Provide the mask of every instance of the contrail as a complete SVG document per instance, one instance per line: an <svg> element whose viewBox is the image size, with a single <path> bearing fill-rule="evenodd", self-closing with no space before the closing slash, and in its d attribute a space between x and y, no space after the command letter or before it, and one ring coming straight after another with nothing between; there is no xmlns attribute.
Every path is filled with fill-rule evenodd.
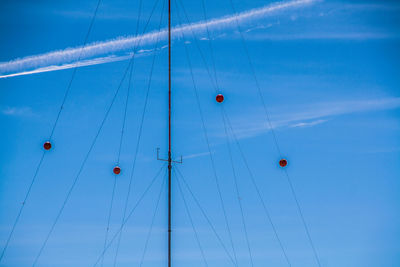
<svg viewBox="0 0 400 267"><path fill-rule="evenodd" d="M37 69L2 75L1 74L0 78L9 78L24 75L54 71L68 69L76 67L81 67L101 64L120 61L127 60L132 57L133 53L128 53L127 55L117 56L113 55L86 60L82 60L72 63L65 64L61 65L54 65L43 67L37 68ZM156 51L153 48L148 50L139 50L136 54L135 58L139 57L144 56ZM156 50L163 50L168 46L162 46Z"/></svg>
<svg viewBox="0 0 400 267"><path fill-rule="evenodd" d="M58 65L54 65L45 67L41 67L33 70L19 72L17 73L12 73L4 75L1 75L0 78L8 78L17 76L33 74L38 73L49 72L58 70L62 70L71 68L78 67L88 66L101 64L125 60L131 58L131 55L127 55L123 56L111 56L98 58L90 60L82 60L78 62L69 64Z"/></svg>
<svg viewBox="0 0 400 267"><path fill-rule="evenodd" d="M157 39L164 40L167 38L168 31L164 29L160 31L155 31L140 35L135 36L121 37L105 41L91 43L84 47L80 46L56 51L49 52L44 54L29 56L23 58L19 58L6 62L0 63L0 78L4 78L58 70L76 67L100 64L128 59L127 56L109 56L111 54L131 49L140 38L142 46L153 44ZM320 0L296 0L285 2L279 2L266 6L249 10L236 14L213 19L206 21L201 21L194 23L177 26L172 29L172 34L173 38L181 38L183 34L191 34L192 30L196 34L205 33L206 27L217 31L236 27L235 21L236 17L240 23L250 22L264 17L274 12L296 7L301 7L318 1Z"/></svg>

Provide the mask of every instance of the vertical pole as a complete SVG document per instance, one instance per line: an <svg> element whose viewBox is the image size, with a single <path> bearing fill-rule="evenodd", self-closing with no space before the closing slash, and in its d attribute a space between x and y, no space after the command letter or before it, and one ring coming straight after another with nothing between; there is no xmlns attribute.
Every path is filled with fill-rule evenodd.
<svg viewBox="0 0 400 267"><path fill-rule="evenodd" d="M171 267L171 171L172 167L171 152L171 0L168 0L168 60L169 68L168 66L169 71L168 76L169 74L169 79L168 102L169 107L168 116L169 121L168 126L168 141L169 145L168 154L168 267Z"/></svg>

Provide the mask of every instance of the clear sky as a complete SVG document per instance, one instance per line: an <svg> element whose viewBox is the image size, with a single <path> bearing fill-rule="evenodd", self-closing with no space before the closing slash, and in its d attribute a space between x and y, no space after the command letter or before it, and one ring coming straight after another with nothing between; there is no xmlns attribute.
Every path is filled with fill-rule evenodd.
<svg viewBox="0 0 400 267"><path fill-rule="evenodd" d="M229 0L214 1L204 0L207 19L216 19L206 27L201 0L173 1L172 23L175 30L172 52L173 123L172 130L173 157L178 160L182 154L183 164L173 165L173 266L236 266L245 266L304 267L318 266L316 254L322 267L379 267L400 266L400 65L400 4L396 1L316 1L310 0L274 2L255 0L232 2L240 15L238 19L269 115L273 131L265 119L265 113ZM87 50L81 50L97 1L0 1L0 174L0 245L2 252L44 150L42 145L49 137L76 63L87 66L78 67L51 141L54 147L44 154L44 158L20 217L0 262L0 266L14 267L35 266L95 266L100 266L108 219L110 224L102 266L113 266L129 183L136 151L137 155L127 211L131 211L161 167L161 173L123 227L116 266L140 266L142 260L143 266L166 266L167 233L166 170L164 162L157 160L157 147L164 159L167 155L167 118L168 62L165 33L157 34L161 22L161 31L167 27L166 0L159 0L146 28L155 1L145 1L138 19L139 1L102 0L87 41ZM143 43L138 46L129 88L128 76L124 79L109 113L105 116L129 62L137 23ZM312 248L284 170L290 177L316 252ZM117 164L128 89L130 88L120 157L121 175L115 176L111 170ZM276 236L253 185L252 176L265 203L276 232ZM207 221L177 171L182 174L212 226ZM208 148L197 102L198 98L209 142ZM288 158L288 166L283 170L278 164L280 157ZM225 101L219 104L215 101L216 91L225 95ZM178 28L182 24L187 24L185 11L194 27ZM60 214L45 246L44 242L56 218ZM223 205L215 183L218 177ZM193 89L191 69L199 97ZM114 202L110 201L115 181ZM278 153L273 132L281 149ZM190 69L184 47L189 52ZM105 123L95 138L104 117ZM235 176L240 194L235 190ZM243 159L247 161L252 177ZM59 213L65 199L65 208Z"/></svg>

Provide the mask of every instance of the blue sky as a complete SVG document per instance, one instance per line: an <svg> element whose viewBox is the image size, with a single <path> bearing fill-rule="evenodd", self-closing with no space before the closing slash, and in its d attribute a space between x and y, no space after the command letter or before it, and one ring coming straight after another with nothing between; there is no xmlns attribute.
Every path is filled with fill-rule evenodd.
<svg viewBox="0 0 400 267"><path fill-rule="evenodd" d="M400 265L400 182L400 109L399 71L400 5L395 1L291 1L275 2L234 0L240 24L282 154L289 162L287 167L322 266L376 267ZM79 67L52 139L53 149L46 153L38 175L0 266L27 266L32 265L87 153L126 68L137 21L138 1L102 1L88 40L89 48L80 60L76 56L85 37L97 0L84 1L4 1L0 3L0 118L3 129L0 133L0 245L3 249L43 151L42 144L49 136L75 64L91 65ZM231 257L233 251L223 214L184 48L188 49L214 161L239 266L251 266L228 149L231 148L254 266L288 266L264 212L238 148L228 127L229 147L221 111L223 106L256 181L291 265L299 267L318 266L308 240L284 171L278 167L279 155L274 142L236 24L229 1L206 1L207 17L216 23L209 25L214 58L211 53L200 1L184 1L184 7L196 29L194 38L189 28L179 28L179 24L187 24L181 5L173 4L173 23L176 33L173 43L173 156L183 156L183 164L176 165L205 211ZM155 1L145 1L138 32L150 33L139 47L135 61L120 159L121 175L115 177L112 172L117 160L128 82L124 81L75 187L36 266L93 266L103 249L113 184L116 178L116 190L110 222L109 241L120 226L142 117L153 57L155 61L139 147L128 210L132 208L160 168L165 168L123 229L117 266L139 266L158 197L162 193L142 266L164 266L166 259L166 208L165 167L156 158L156 147L164 157L167 149L167 53L165 36L157 33L162 10L162 0L158 4L148 27L144 27ZM205 266L177 183L178 176L174 171L173 196L173 266ZM181 184L208 266L234 266L190 194ZM224 94L226 100L220 105L215 100L216 91L207 69L214 75L212 65L213 59L219 84L217 91ZM113 241L104 256L104 266L112 266L117 245ZM165 29L167 23L165 9L161 29Z"/></svg>

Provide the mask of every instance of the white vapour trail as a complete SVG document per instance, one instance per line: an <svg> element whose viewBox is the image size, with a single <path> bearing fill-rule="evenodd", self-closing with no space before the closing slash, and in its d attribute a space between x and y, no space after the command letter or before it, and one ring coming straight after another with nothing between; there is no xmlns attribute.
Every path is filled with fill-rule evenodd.
<svg viewBox="0 0 400 267"><path fill-rule="evenodd" d="M100 64L121 60L125 57L115 57L106 56L116 52L125 51L132 48L139 39L142 46L153 44L157 39L162 40L167 38L168 31L165 29L158 32L152 32L136 36L121 37L110 40L92 43L82 47L69 48L62 50L50 52L43 54L26 57L9 61L9 62L0 63L0 78L12 77L30 74L70 68L77 66L84 66ZM198 34L203 33L207 28L215 30L221 30L236 27L236 19L241 23L247 22L262 18L274 12L291 8L304 6L320 0L294 0L286 2L279 2L266 6L246 11L233 15L212 19L206 22L204 21L178 26L172 29L172 36L175 38L181 38L183 34L191 34L191 31Z"/></svg>
<svg viewBox="0 0 400 267"><path fill-rule="evenodd" d="M130 58L131 58L131 53L130 55L120 56L114 56L102 57L90 60L86 60L68 64L58 65L53 65L45 67L41 67L33 70L29 70L20 72L1 75L0 78L7 78L25 75L33 74L38 73L49 72L58 70L71 69L69 68L88 66L101 64L119 61L126 60Z"/></svg>
<svg viewBox="0 0 400 267"><path fill-rule="evenodd" d="M104 57L98 57L93 59L83 60L77 61L73 63L69 63L61 65L53 65L20 72L1 75L0 78L9 78L24 75L47 72L62 70L68 69L76 67L81 67L101 64L120 61L127 60L132 57L133 53L129 53L126 55L118 56L112 55ZM136 52L136 58L138 57L145 56L156 51L153 49L148 50L140 50ZM162 46L156 50L163 50L168 46Z"/></svg>

